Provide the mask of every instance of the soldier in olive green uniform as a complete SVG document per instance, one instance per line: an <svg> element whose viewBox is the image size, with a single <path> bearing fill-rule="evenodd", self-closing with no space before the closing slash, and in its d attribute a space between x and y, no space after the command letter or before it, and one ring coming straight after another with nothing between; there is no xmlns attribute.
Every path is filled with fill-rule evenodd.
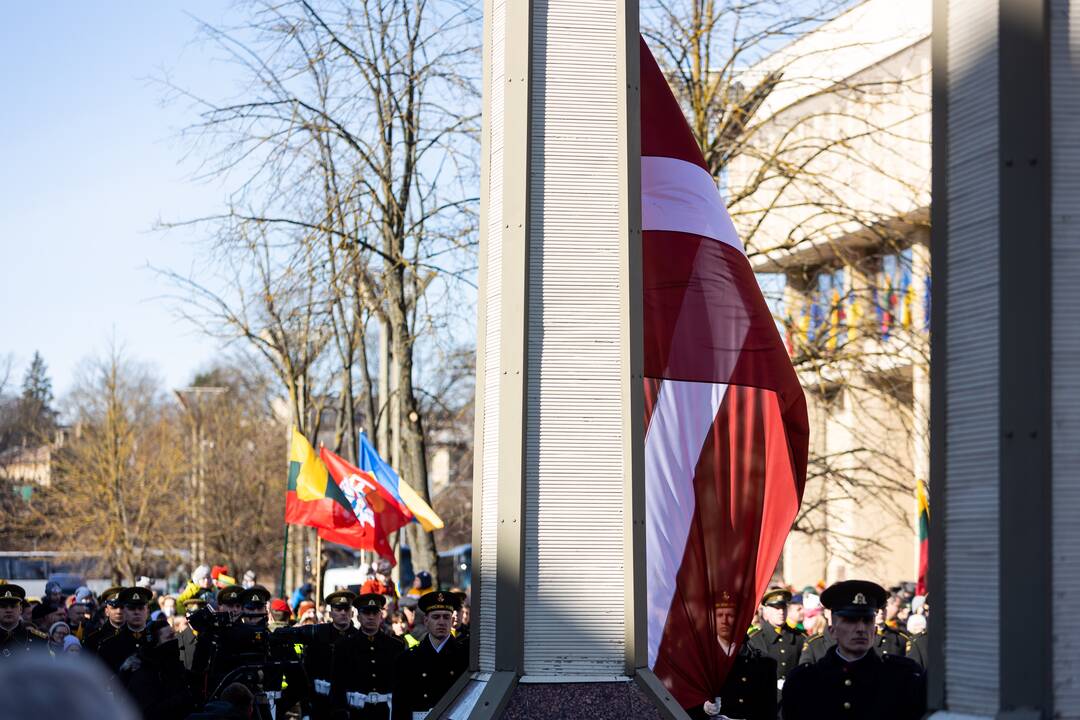
<svg viewBox="0 0 1080 720"><path fill-rule="evenodd" d="M435 705L468 667L468 644L453 637L451 630L454 613L460 611L462 599L457 593L441 590L420 596L418 607L425 614L428 633L418 644L400 655L395 665L392 716L392 720L412 720L415 713L426 713Z"/></svg>
<svg viewBox="0 0 1080 720"><path fill-rule="evenodd" d="M359 614L361 630L357 635L342 640L333 659L331 690L335 716L352 720L388 720L390 716L390 703L392 696L394 663L405 650L405 642L382 631L382 611L386 601L385 596L375 593L366 593L357 597L353 603Z"/></svg>
<svg viewBox="0 0 1080 720"><path fill-rule="evenodd" d="M906 649L906 657L910 658L916 662L924 671L928 669L929 651L928 632L924 632L912 636Z"/></svg>
<svg viewBox="0 0 1080 720"><path fill-rule="evenodd" d="M826 630L807 637L803 644L800 654L799 664L812 664L823 658L829 649L836 644L834 638ZM826 610L824 612L827 621L830 620L830 611Z"/></svg>
<svg viewBox="0 0 1080 720"><path fill-rule="evenodd" d="M895 619L887 620L883 608L876 613L876 640L874 649L880 656L889 655L901 657L906 656L906 650L911 638L907 632L901 629Z"/></svg>
<svg viewBox="0 0 1080 720"><path fill-rule="evenodd" d="M48 635L22 620L22 609L25 602L25 590L20 586L6 583L0 586L0 659L21 657L24 653L38 650L45 651L48 646Z"/></svg>
<svg viewBox="0 0 1080 720"><path fill-rule="evenodd" d="M834 584L822 594L821 600L832 612L832 623L828 631L836 641L836 646L828 650L824 658L816 663L798 666L789 676L783 690L782 709L784 720L833 720L838 717L856 720L919 720L925 710L925 677L918 665L909 659L893 655L879 655L873 651L876 641L874 626L875 611L883 605L887 594L883 588L871 582L852 580Z"/></svg>
<svg viewBox="0 0 1080 720"><path fill-rule="evenodd" d="M747 642L750 648L776 661L776 696L778 701L785 681L789 673L798 663L805 636L804 632L794 629L785 623L786 607L792 596L789 591L779 588L768 590L761 602L762 625L758 630L751 633Z"/></svg>
<svg viewBox="0 0 1080 720"><path fill-rule="evenodd" d="M117 596L117 601L123 609L124 617L124 626L115 635L104 640L100 645L98 654L105 663L114 673L118 672L123 663L143 647L152 644L153 640L147 630L148 604L153 594L148 588L132 587L123 589Z"/></svg>

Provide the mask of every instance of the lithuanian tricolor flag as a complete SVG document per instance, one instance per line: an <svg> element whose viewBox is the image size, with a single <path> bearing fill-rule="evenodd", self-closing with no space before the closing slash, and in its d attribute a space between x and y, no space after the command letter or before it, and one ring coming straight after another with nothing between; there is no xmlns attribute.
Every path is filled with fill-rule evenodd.
<svg viewBox="0 0 1080 720"><path fill-rule="evenodd" d="M924 482L920 479L917 484L918 526L918 534L920 543L919 550L919 566L916 593L922 595L927 594L927 583L929 528L929 507L927 490Z"/></svg>
<svg viewBox="0 0 1080 720"><path fill-rule="evenodd" d="M285 522L332 530L341 529L360 524L353 509L340 488L330 477L329 472L308 441L297 429L293 427L290 450Z"/></svg>

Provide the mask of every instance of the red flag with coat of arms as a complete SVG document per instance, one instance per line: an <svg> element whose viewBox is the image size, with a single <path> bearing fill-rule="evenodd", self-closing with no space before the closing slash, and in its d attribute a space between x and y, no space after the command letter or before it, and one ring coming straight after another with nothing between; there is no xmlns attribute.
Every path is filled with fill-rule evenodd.
<svg viewBox="0 0 1080 720"><path fill-rule="evenodd" d="M347 527L329 528L319 528L319 535L325 540L355 548L372 550L394 563L393 552L389 542L389 534L401 528L413 519L412 513L369 472L356 467L324 447L319 452L320 459L352 509L358 522Z"/></svg>

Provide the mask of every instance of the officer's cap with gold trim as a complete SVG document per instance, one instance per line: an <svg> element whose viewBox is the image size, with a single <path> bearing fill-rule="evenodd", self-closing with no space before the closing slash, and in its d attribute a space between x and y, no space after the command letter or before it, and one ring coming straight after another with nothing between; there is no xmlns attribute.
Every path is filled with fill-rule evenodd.
<svg viewBox="0 0 1080 720"><path fill-rule="evenodd" d="M720 593L715 602L714 607L717 609L726 609L735 608L737 604L735 598L732 594L725 590Z"/></svg>
<svg viewBox="0 0 1080 720"><path fill-rule="evenodd" d="M790 602L792 595L788 590L781 588L772 588L766 592L761 601L761 605L765 606L782 607L786 606Z"/></svg>
<svg viewBox="0 0 1080 720"><path fill-rule="evenodd" d="M6 583L0 586L0 602L17 600L20 604L25 601L26 594L24 588L18 585Z"/></svg>
<svg viewBox="0 0 1080 720"><path fill-rule="evenodd" d="M335 609L346 609L351 607L356 598L356 594L350 591L337 591L325 596L324 603Z"/></svg>
<svg viewBox="0 0 1080 720"><path fill-rule="evenodd" d="M234 605L240 603L240 596L244 589L240 585L229 585L219 591L216 596L217 605L226 604Z"/></svg>
<svg viewBox="0 0 1080 720"><path fill-rule="evenodd" d="M821 603L836 616L855 618L864 618L873 617L880 608L884 607L888 594L886 590L876 583L860 580L849 580L835 583L824 591L821 596Z"/></svg>
<svg viewBox="0 0 1080 720"><path fill-rule="evenodd" d="M124 590L124 586L113 586L103 591L99 596L99 600L103 603L107 604L111 607L115 607L119 605L117 598L120 593Z"/></svg>
<svg viewBox="0 0 1080 720"><path fill-rule="evenodd" d="M462 603L462 599L460 595L454 592L443 590L430 592L420 597L418 604L418 608L426 614L435 611L443 610L453 612L460 610Z"/></svg>
<svg viewBox="0 0 1080 720"><path fill-rule="evenodd" d="M147 605L152 598L152 593L150 589L141 587L129 587L121 590L116 597L116 601L123 606L138 606Z"/></svg>
<svg viewBox="0 0 1080 720"><path fill-rule="evenodd" d="M381 611L386 603L386 597L377 593L366 593L357 596L353 602L353 605L362 612Z"/></svg>
<svg viewBox="0 0 1080 720"><path fill-rule="evenodd" d="M194 611L203 608L207 605L207 601L200 597L193 597L185 600L183 603L184 609L188 612Z"/></svg>
<svg viewBox="0 0 1080 720"><path fill-rule="evenodd" d="M271 594L268 589L260 585L255 585L250 588L244 590L239 594L237 599L239 603L243 605L252 604L266 604L271 598Z"/></svg>

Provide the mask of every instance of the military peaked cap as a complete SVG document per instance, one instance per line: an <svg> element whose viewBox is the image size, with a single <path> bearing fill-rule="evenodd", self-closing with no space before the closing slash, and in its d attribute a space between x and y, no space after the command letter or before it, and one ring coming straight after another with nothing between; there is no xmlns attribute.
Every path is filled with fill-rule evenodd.
<svg viewBox="0 0 1080 720"><path fill-rule="evenodd" d="M124 588L123 586L114 586L107 589L100 594L99 598L103 603L107 603L111 605L115 605L118 604L117 597Z"/></svg>
<svg viewBox="0 0 1080 720"><path fill-rule="evenodd" d="M352 604L360 611L372 611L370 610L380 611L386 605L386 597L377 593L367 593L357 596Z"/></svg>
<svg viewBox="0 0 1080 720"><path fill-rule="evenodd" d="M460 610L462 603L462 598L458 593L442 590L427 593L419 598L418 605L419 609L425 613L429 613L433 611L443 610L452 612Z"/></svg>
<svg viewBox="0 0 1080 720"><path fill-rule="evenodd" d="M772 606L786 606L791 600L792 594L784 588L773 588L766 592L761 601L761 605Z"/></svg>
<svg viewBox="0 0 1080 720"><path fill-rule="evenodd" d="M145 605L149 603L152 598L152 592L150 589L141 587L129 587L121 590L116 597L116 601L122 605Z"/></svg>
<svg viewBox="0 0 1080 720"><path fill-rule="evenodd" d="M245 589L238 585L229 585L217 592L216 599L218 605L225 604L236 604L240 603L240 595Z"/></svg>
<svg viewBox="0 0 1080 720"><path fill-rule="evenodd" d="M848 580L835 583L824 591L821 596L821 603L835 615L847 617L873 617L878 610L884 607L888 594L885 589L875 583L861 580Z"/></svg>
<svg viewBox="0 0 1080 720"><path fill-rule="evenodd" d="M356 598L356 594L350 591L345 590L343 591L337 591L325 596L324 603L336 609L343 609L351 607Z"/></svg>
<svg viewBox="0 0 1080 720"><path fill-rule="evenodd" d="M271 594L266 588L260 585L255 585L250 588L246 589L239 593L237 600L240 604L259 603L265 604L270 600Z"/></svg>
<svg viewBox="0 0 1080 720"><path fill-rule="evenodd" d="M24 588L18 585L5 583L6 584L0 585L0 600L8 600L15 599L21 602L25 600L26 594Z"/></svg>

